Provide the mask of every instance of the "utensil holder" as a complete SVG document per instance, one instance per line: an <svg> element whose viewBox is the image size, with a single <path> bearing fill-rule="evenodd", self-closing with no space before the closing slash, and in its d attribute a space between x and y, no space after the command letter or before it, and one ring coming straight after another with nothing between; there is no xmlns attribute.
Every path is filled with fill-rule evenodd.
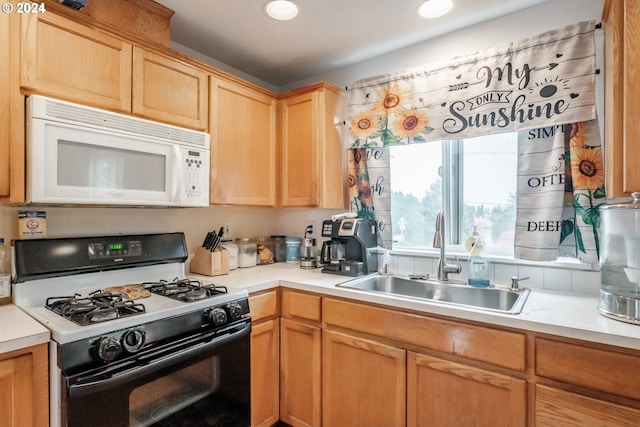
<svg viewBox="0 0 640 427"><path fill-rule="evenodd" d="M225 275L229 273L229 254L227 250L220 247L213 252L201 247L197 249L196 253L191 261L190 268L191 272L209 276Z"/></svg>

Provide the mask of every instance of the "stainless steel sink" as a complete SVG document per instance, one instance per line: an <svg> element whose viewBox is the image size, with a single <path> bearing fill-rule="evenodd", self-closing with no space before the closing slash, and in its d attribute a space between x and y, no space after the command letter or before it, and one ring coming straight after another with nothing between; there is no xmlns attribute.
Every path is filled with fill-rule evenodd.
<svg viewBox="0 0 640 427"><path fill-rule="evenodd" d="M379 293L421 300L426 300L439 303L456 305L511 314L517 314L522 311L530 290L522 287L519 291L513 291L507 288L475 288L465 284L455 284L440 282L436 280L416 280L395 276L374 275L356 279L335 286L368 292Z"/></svg>

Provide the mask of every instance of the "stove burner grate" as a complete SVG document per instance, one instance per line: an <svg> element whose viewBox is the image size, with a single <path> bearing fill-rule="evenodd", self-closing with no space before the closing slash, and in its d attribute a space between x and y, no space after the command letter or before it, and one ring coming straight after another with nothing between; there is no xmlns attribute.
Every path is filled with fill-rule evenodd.
<svg viewBox="0 0 640 427"><path fill-rule="evenodd" d="M224 286L212 284L205 284L200 281L191 279L180 279L176 278L171 281L161 280L157 282L143 282L144 288L152 293L168 297L179 301L188 302L196 301L213 297L217 295L228 293L228 289Z"/></svg>
<svg viewBox="0 0 640 427"><path fill-rule="evenodd" d="M51 297L47 298L45 307L63 317L81 326L84 326L132 315L141 314L145 312L145 306L123 298L122 294L102 291L98 290L84 297L76 293L72 296L65 296Z"/></svg>

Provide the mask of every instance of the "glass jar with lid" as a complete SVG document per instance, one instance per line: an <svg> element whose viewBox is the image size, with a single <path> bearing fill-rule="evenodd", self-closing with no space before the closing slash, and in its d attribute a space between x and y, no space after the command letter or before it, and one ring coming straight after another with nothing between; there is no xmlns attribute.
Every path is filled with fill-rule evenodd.
<svg viewBox="0 0 640 427"><path fill-rule="evenodd" d="M257 246L255 242L250 238L240 238L236 239L235 243L238 248L238 268L244 268L256 266L257 262Z"/></svg>
<svg viewBox="0 0 640 427"><path fill-rule="evenodd" d="M257 264L262 265L266 264L270 264L274 262L274 252L273 243L270 237L266 236L254 237L257 248Z"/></svg>
<svg viewBox="0 0 640 427"><path fill-rule="evenodd" d="M286 243L284 235L272 235L271 240L273 245L274 257L275 262L286 262Z"/></svg>

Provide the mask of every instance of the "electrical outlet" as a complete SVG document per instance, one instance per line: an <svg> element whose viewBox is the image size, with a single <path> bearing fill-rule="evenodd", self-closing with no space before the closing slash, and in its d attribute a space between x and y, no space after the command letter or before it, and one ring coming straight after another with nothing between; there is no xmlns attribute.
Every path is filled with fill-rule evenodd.
<svg viewBox="0 0 640 427"><path fill-rule="evenodd" d="M228 240L232 239L231 230L231 223L224 223L223 226L223 234L222 239L227 240Z"/></svg>

